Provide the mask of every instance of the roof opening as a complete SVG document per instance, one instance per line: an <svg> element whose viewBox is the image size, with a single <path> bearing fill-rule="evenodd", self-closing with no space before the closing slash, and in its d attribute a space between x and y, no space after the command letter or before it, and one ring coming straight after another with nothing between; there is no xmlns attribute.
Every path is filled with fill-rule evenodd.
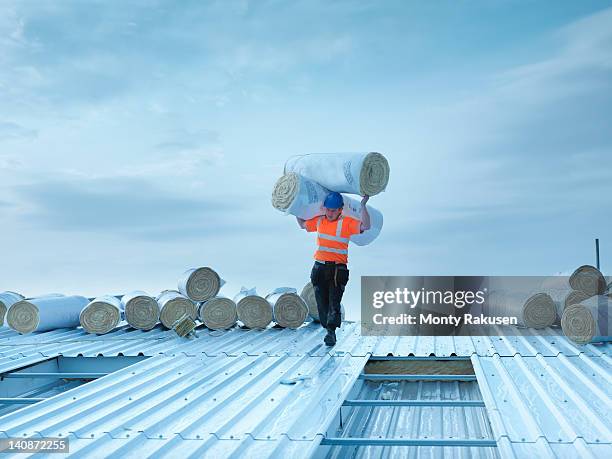
<svg viewBox="0 0 612 459"><path fill-rule="evenodd" d="M0 416L20 409L28 405L34 404L109 374L146 359L148 357L70 357L58 356L0 373Z"/></svg>
<svg viewBox="0 0 612 459"><path fill-rule="evenodd" d="M382 452L381 447L388 447L384 454L406 456L408 447L416 447L415 456L437 454L431 447L445 447L439 450L440 455L468 454L471 450L464 447L475 447L487 457L499 457L488 417L474 370L469 357L371 357L366 364L362 373L349 393L321 444L319 454L324 457L358 457L369 454L379 456ZM449 448L461 448L462 452L453 452Z"/></svg>
<svg viewBox="0 0 612 459"><path fill-rule="evenodd" d="M474 370L470 358L455 358L451 359L437 358L382 358L384 359L371 358L366 364L364 368L364 374L401 375L475 375Z"/></svg>

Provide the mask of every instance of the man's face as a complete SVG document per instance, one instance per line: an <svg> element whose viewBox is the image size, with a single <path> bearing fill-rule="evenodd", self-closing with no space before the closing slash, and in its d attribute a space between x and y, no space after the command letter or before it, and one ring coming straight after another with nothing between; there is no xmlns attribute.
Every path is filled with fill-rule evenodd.
<svg viewBox="0 0 612 459"><path fill-rule="evenodd" d="M333 221L337 219L340 215L342 211L342 208L336 209L334 209L324 208L326 217L329 221Z"/></svg>

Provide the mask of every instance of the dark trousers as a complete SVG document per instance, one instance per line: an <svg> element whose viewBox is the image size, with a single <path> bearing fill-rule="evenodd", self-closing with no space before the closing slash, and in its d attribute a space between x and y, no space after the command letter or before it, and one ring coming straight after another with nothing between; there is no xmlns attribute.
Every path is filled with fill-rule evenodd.
<svg viewBox="0 0 612 459"><path fill-rule="evenodd" d="M340 264L321 264L315 262L311 272L311 281L313 285L316 299L320 322L323 327L330 330L334 330L341 326L341 309L340 305L344 291L349 279L349 271L346 265Z"/></svg>

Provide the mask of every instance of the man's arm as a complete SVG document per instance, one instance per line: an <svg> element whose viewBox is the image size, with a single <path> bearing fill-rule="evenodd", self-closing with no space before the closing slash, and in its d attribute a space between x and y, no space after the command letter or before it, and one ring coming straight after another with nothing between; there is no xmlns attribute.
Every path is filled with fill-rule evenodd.
<svg viewBox="0 0 612 459"><path fill-rule="evenodd" d="M305 222L307 221L296 216L296 219L298 224L300 228L305 229L306 229Z"/></svg>
<svg viewBox="0 0 612 459"><path fill-rule="evenodd" d="M362 200L361 203L361 215L362 215L360 228L360 232L362 233L367 230L371 228L370 216L366 206L367 201L369 200L369 196L365 195Z"/></svg>

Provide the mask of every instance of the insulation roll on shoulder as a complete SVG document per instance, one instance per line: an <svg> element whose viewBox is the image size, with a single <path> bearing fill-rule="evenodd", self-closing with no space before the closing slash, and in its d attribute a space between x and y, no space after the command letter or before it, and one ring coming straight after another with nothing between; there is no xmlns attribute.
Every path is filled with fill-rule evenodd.
<svg viewBox="0 0 612 459"><path fill-rule="evenodd" d="M5 292L0 293L0 328L4 323L4 318L7 311L10 306L19 301L25 298L24 296L18 293L7 291L3 291Z"/></svg>
<svg viewBox="0 0 612 459"><path fill-rule="evenodd" d="M284 172L295 172L320 184L331 191L373 196L385 190L389 180L390 168L387 160L381 153L371 152L369 153L327 153L300 155L292 157L286 162Z"/></svg>
<svg viewBox="0 0 612 459"><path fill-rule="evenodd" d="M611 334L612 322L612 299L605 295L591 297L577 304L570 305L563 313L561 321L562 332L570 339L579 344L586 344L592 342L607 342L612 340Z"/></svg>
<svg viewBox="0 0 612 459"><path fill-rule="evenodd" d="M308 314L308 307L303 299L298 295L296 290L292 288L279 288L264 297L273 307L273 311L274 321L280 326L286 328L291 328L295 329L301 326L304 322Z"/></svg>
<svg viewBox="0 0 612 459"><path fill-rule="evenodd" d="M239 321L247 328L262 329L266 328L273 320L273 314L272 307L266 299L258 295L255 289L247 289L243 287L239 293L233 298L237 306L237 316Z"/></svg>
<svg viewBox="0 0 612 459"><path fill-rule="evenodd" d="M604 277L598 269L589 265L583 265L576 269L569 279L570 286L575 290L581 290L590 296L601 295L606 289L606 282Z"/></svg>
<svg viewBox="0 0 612 459"><path fill-rule="evenodd" d="M79 319L81 311L90 301L85 297L79 296L48 296L44 297L20 300L12 305L7 312L7 322L10 327L20 333L24 334L36 331L46 331L61 328L70 328L79 326Z"/></svg>
<svg viewBox="0 0 612 459"><path fill-rule="evenodd" d="M80 323L84 330L92 334L105 334L113 330L123 318L123 304L119 299L113 296L106 295L98 297L85 306L80 314Z"/></svg>
<svg viewBox="0 0 612 459"><path fill-rule="evenodd" d="M183 295L196 302L205 301L217 295L220 289L225 282L212 268L206 267L200 267L187 270L182 276L178 283L179 292Z"/></svg>
<svg viewBox="0 0 612 459"><path fill-rule="evenodd" d="M309 281L303 288L300 295L306 304L308 308L308 314L314 321L318 322L320 321L319 316L317 304L313 284ZM344 321L345 313L343 304L341 304L341 320Z"/></svg>
<svg viewBox="0 0 612 459"><path fill-rule="evenodd" d="M325 199L330 191L319 184L296 173L292 172L288 172L278 179L274 186L272 194L272 204L274 208L281 211L304 219L308 219L323 214L322 206Z"/></svg>
<svg viewBox="0 0 612 459"><path fill-rule="evenodd" d="M197 309L194 302L177 291L173 290L165 290L156 298L160 308L160 320L166 328L171 329L176 321L181 318L184 314L195 320L197 317Z"/></svg>
<svg viewBox="0 0 612 459"><path fill-rule="evenodd" d="M160 316L160 308L158 302L144 291L133 291L123 296L121 300L124 307L125 320L134 328L142 330L150 330L159 322Z"/></svg>
<svg viewBox="0 0 612 459"><path fill-rule="evenodd" d="M536 293L512 292L501 290L498 290L489 292L488 299L490 315L495 316L512 316L516 317L518 321L518 325L530 328L540 329L548 327L555 323L557 316L557 309L555 303L549 294L545 293Z"/></svg>
<svg viewBox="0 0 612 459"><path fill-rule="evenodd" d="M215 330L221 330L233 327L237 321L237 309L236 304L232 299L221 296L216 296L200 304L199 309L199 318L207 328Z"/></svg>
<svg viewBox="0 0 612 459"><path fill-rule="evenodd" d="M287 173L275 183L272 195L272 205L277 209L288 214L307 220L317 216L323 215L323 203L329 191L319 184L296 173ZM351 236L350 242L361 246L369 244L378 237L383 225L383 214L371 205L366 205L370 218L371 228L363 233ZM343 195L344 203L343 214L361 221L361 206L360 201L349 196Z"/></svg>
<svg viewBox="0 0 612 459"><path fill-rule="evenodd" d="M380 211L366 204L366 207L370 216L370 229L360 234L353 235L349 238L351 242L359 246L364 246L369 244L375 240L379 235L383 225L383 216ZM343 214L361 221L361 202L346 196L344 198L344 202Z"/></svg>

